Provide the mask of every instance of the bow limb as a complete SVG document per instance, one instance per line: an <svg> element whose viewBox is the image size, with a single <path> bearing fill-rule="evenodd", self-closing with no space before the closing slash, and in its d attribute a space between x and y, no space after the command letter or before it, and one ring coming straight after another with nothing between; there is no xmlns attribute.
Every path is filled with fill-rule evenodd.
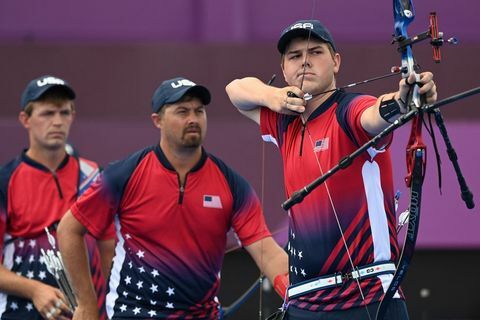
<svg viewBox="0 0 480 320"><path fill-rule="evenodd" d="M415 62L412 51L411 43L406 30L415 17L413 5L411 0L393 0L393 6L395 26L395 41L399 43L399 49L402 59L402 77L407 81L412 73L415 73L415 83L410 85L410 89L407 95L406 105L409 110L415 109L419 111L413 121L409 140L406 148L407 156L407 165L408 173L405 181L410 190L410 198L408 222L408 228L405 237L404 245L397 264L397 269L391 280L390 284L385 293L379 306L376 317L377 320L382 320L387 312L389 304L399 288L402 281L406 273L413 256L419 225L422 187L425 173L426 161L426 146L422 139L422 121L423 113L421 109L423 104L418 91L419 87L416 82L419 82L419 76L415 72Z"/></svg>

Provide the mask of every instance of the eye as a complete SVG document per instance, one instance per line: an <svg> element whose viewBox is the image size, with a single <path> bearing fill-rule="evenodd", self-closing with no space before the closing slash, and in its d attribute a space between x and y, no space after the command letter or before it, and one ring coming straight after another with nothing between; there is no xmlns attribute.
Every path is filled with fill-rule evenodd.
<svg viewBox="0 0 480 320"><path fill-rule="evenodd" d="M302 56L299 54L291 54L293 55L289 55L288 59L290 60L294 60L299 58L300 57Z"/></svg>
<svg viewBox="0 0 480 320"><path fill-rule="evenodd" d="M53 111L44 111L40 113L40 116L49 117L53 116L56 113Z"/></svg>

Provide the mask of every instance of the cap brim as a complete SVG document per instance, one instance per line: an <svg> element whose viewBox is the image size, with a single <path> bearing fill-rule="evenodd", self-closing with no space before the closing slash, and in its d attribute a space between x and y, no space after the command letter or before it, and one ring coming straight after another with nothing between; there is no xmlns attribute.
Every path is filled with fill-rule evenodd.
<svg viewBox="0 0 480 320"><path fill-rule="evenodd" d="M284 54L286 50L288 45L293 39L298 38L305 37L305 38L309 37L309 33L310 34L310 38L315 39L317 39L326 43L329 43L333 48L335 52L337 50L336 49L334 45L329 41L318 34L314 31L310 31L306 29L293 29L295 30L291 30L283 35L279 40L277 46L278 51L282 54Z"/></svg>
<svg viewBox="0 0 480 320"><path fill-rule="evenodd" d="M35 97L32 97L31 101L34 101L39 99L45 94L49 91L53 90L54 89L60 89L66 93L68 97L69 98L73 100L76 96L75 92L70 87L66 85L54 84L55 85L46 86L43 90L39 91Z"/></svg>
<svg viewBox="0 0 480 320"><path fill-rule="evenodd" d="M178 101L183 98L186 94L189 94L199 98L204 105L208 105L209 104L211 100L211 96L209 91L207 88L200 85L196 85L192 87L188 87L178 92L170 97L165 103L174 103Z"/></svg>
<svg viewBox="0 0 480 320"><path fill-rule="evenodd" d="M285 53L286 48L289 43L295 38L308 36L308 35L310 31L311 35L316 37L317 38L315 34L307 29L302 29L301 28L297 29L291 30L282 35L278 42L277 47L278 51L282 54Z"/></svg>

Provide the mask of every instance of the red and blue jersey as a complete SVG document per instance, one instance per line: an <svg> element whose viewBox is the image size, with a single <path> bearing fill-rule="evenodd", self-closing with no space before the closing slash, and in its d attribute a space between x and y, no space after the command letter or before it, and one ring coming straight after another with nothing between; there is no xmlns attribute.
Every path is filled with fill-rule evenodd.
<svg viewBox="0 0 480 320"><path fill-rule="evenodd" d="M101 177L72 208L73 215L94 235L100 235L111 222L115 222L118 240L112 269L109 281L109 292L107 296L107 312L110 319L217 319L219 315L219 303L216 297L219 288L221 268L225 250L228 230L233 229L243 245L249 245L270 235L266 227L260 204L255 192L245 180L217 158L202 150L201 160L192 168L181 186L177 174L158 145L142 150L121 161L114 162L106 168Z"/></svg>
<svg viewBox="0 0 480 320"><path fill-rule="evenodd" d="M48 227L53 235L56 235L55 227L64 214L80 195L98 175L99 169L97 164L88 160L67 155L54 173L41 164L30 158L23 152L20 156L9 162L0 169L0 246L3 250L2 261L4 267L22 276L40 281L55 287L59 287L54 278L47 270L40 249L46 250L51 249L44 228ZM0 292L0 319L44 319L33 306L30 300L25 299ZM94 237L88 236L87 241L92 276L97 293L102 320L106 318L105 307L106 284L101 271L101 262ZM115 235L106 233L102 238L110 238Z"/></svg>
<svg viewBox="0 0 480 320"><path fill-rule="evenodd" d="M352 267L335 216L336 211L354 266L358 267L381 261L396 261L399 253L395 229L394 195L391 160L388 148L391 136L377 149L371 148L353 162L347 169L339 171L307 196L302 202L292 207L289 212L289 241L287 245L289 256L290 282L295 284L324 275L352 272ZM274 142L280 150L283 160L285 190L288 197L337 165L342 158L350 154L371 138L362 127L360 120L362 113L376 102L376 97L349 93L339 90L333 94L311 114L305 127L300 117L278 114L266 108L261 108L261 129L264 140ZM302 309L328 311L360 306L363 302L356 281L349 281L345 285L313 292L292 300L290 304ZM361 284L367 304L380 300L391 279L391 275L380 276L362 280Z"/></svg>

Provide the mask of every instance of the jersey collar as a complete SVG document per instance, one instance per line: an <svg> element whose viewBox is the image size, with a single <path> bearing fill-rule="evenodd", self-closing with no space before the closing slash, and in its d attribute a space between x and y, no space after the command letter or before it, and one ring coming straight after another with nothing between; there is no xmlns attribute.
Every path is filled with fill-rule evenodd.
<svg viewBox="0 0 480 320"><path fill-rule="evenodd" d="M29 157L26 153L28 149L24 149L22 152L21 156L21 160L27 164L37 169L47 172L51 172L51 170L39 162ZM64 158L55 171L59 170L66 166L69 160L70 157L67 152Z"/></svg>
<svg viewBox="0 0 480 320"><path fill-rule="evenodd" d="M311 121L325 112L331 107L333 106L335 101L337 101L338 97L345 92L343 89L339 89L334 92L334 93L330 95L330 97L315 109L309 117L307 121Z"/></svg>
<svg viewBox="0 0 480 320"><path fill-rule="evenodd" d="M174 167L171 164L165 155L159 144L157 144L154 149L154 151L158 159L163 166L169 170L174 171L175 171ZM194 172L199 170L203 167L208 157L208 155L202 145L201 150L202 150L201 157L200 159L190 171L190 172Z"/></svg>

